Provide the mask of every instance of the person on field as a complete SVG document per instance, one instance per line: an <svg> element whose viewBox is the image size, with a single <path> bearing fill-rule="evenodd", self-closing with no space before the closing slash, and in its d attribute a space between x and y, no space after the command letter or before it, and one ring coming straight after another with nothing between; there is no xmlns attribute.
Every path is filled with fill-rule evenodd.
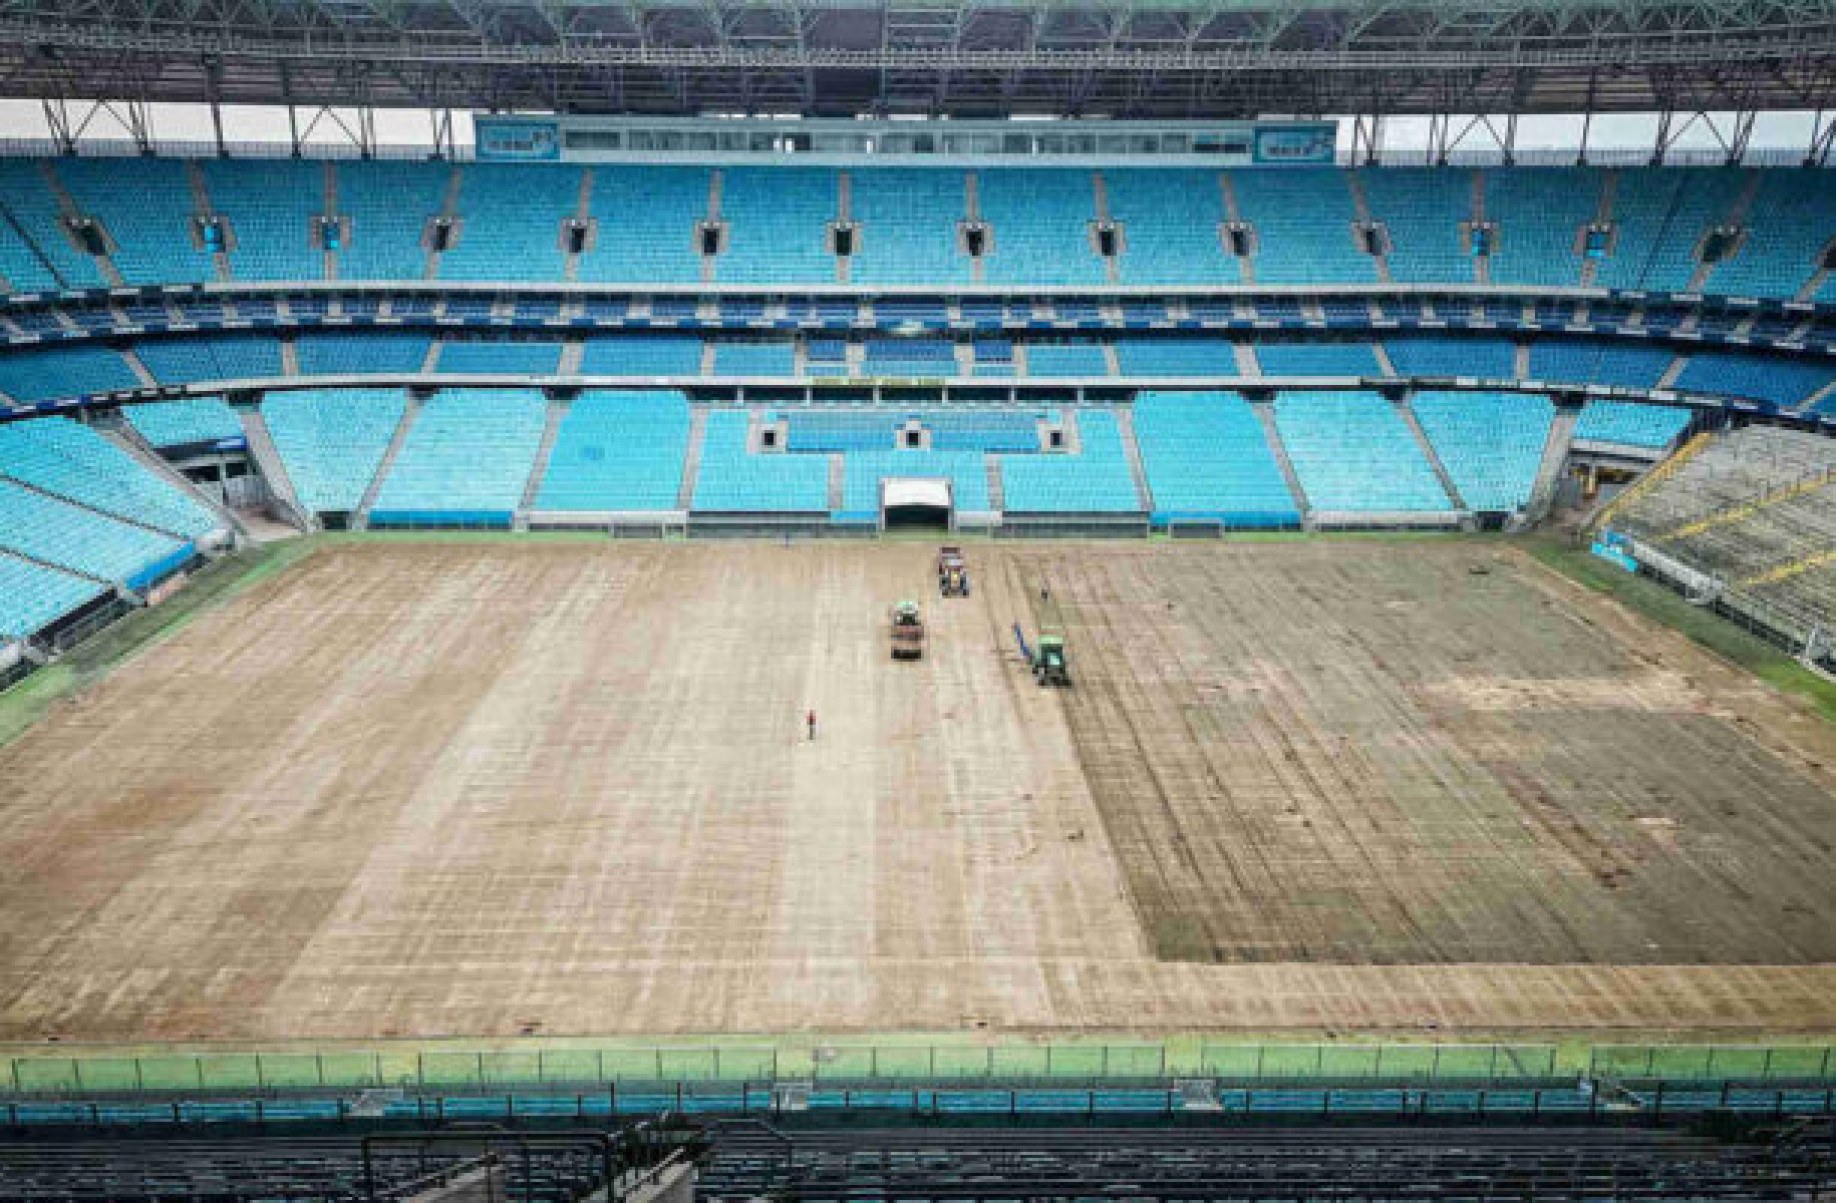
<svg viewBox="0 0 1836 1203"><path fill-rule="evenodd" d="M816 728L817 722L816 713L812 707L808 711L806 716L807 732L807 740L813 742L816 736Z"/></svg>

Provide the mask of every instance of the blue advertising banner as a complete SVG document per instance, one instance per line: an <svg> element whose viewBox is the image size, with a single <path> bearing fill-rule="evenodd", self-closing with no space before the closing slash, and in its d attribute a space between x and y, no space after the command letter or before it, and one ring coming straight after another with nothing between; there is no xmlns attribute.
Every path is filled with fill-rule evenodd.
<svg viewBox="0 0 1836 1203"><path fill-rule="evenodd" d="M474 124L476 157L481 160L514 161L558 161L561 156L560 124L553 120L541 120L476 118Z"/></svg>
<svg viewBox="0 0 1836 1203"><path fill-rule="evenodd" d="M1277 165L1334 165L1338 129L1333 122L1308 124L1270 127L1258 126L1254 132L1253 160L1256 164Z"/></svg>

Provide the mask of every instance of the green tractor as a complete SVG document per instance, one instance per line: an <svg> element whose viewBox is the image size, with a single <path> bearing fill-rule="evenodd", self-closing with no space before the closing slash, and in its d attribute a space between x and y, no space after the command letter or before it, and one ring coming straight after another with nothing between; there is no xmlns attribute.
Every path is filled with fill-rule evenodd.
<svg viewBox="0 0 1836 1203"><path fill-rule="evenodd" d="M1063 635L1042 633L1038 637L1031 664L1036 683L1042 687L1048 685L1068 686L1070 682L1065 650L1065 641Z"/></svg>

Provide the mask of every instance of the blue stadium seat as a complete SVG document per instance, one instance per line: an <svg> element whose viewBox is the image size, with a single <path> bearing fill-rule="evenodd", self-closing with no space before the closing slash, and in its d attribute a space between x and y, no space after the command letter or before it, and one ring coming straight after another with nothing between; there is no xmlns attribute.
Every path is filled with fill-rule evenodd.
<svg viewBox="0 0 1836 1203"><path fill-rule="evenodd" d="M1230 342L1215 338L1193 339L1149 339L1128 338L1117 340L1115 347L1120 374L1127 376L1235 377L1242 374L1238 368L1233 346Z"/></svg>
<svg viewBox="0 0 1836 1203"><path fill-rule="evenodd" d="M218 443L243 439L244 431L235 413L224 400L214 397L196 397L165 402L143 403L123 407L122 412L130 423L150 445L160 449Z"/></svg>
<svg viewBox="0 0 1836 1203"><path fill-rule="evenodd" d="M1473 177L1471 172L1451 169L1377 168L1358 173L1372 216L1386 227L1390 245L1386 258L1393 279L1399 282L1431 283L1436 282L1471 283L1476 279L1474 259L1463 247L1460 224L1472 220Z"/></svg>
<svg viewBox="0 0 1836 1203"><path fill-rule="evenodd" d="M866 285L944 285L969 283L972 275L971 258L958 247L957 225L966 218L966 181L962 170L921 169L867 169L850 171L851 218L860 225L860 238L849 269L851 282Z"/></svg>
<svg viewBox="0 0 1836 1203"><path fill-rule="evenodd" d="M46 291L103 287L106 282L94 258L73 246L61 227L58 203L42 174L39 160L0 157L0 203L15 221L0 223L0 272L15 292Z"/></svg>
<svg viewBox="0 0 1836 1203"><path fill-rule="evenodd" d="M107 592L107 586L99 582L0 552L0 641L25 639L67 615L82 608ZM5 539L5 519L0 517L0 541ZM5 514L4 502L0 500L0 514Z"/></svg>
<svg viewBox="0 0 1836 1203"><path fill-rule="evenodd" d="M280 345L272 338L258 336L220 335L188 335L138 343L134 349L137 357L159 383L171 385L278 377L282 375Z"/></svg>
<svg viewBox="0 0 1836 1203"><path fill-rule="evenodd" d="M1374 393L1351 392L1295 393L1279 393L1276 403L1276 426L1310 507L1316 511L1417 513L1451 511L1451 503L1395 405Z"/></svg>
<svg viewBox="0 0 1836 1203"><path fill-rule="evenodd" d="M1120 279L1123 284L1193 284L1238 283L1241 278L1237 260L1225 252L1221 231L1227 218L1219 174L1211 171L1124 169L1104 169L1103 175L1111 218L1123 224L1125 248L1120 260Z"/></svg>
<svg viewBox="0 0 1836 1203"><path fill-rule="evenodd" d="M578 277L582 282L693 283L700 281L702 260L697 247L696 225L707 218L712 173L705 167L669 166L617 167L595 165L589 209L598 229L594 247L580 257Z"/></svg>
<svg viewBox="0 0 1836 1203"><path fill-rule="evenodd" d="M1133 411L1134 429L1154 507L1154 523L1200 519L1216 520L1234 528L1274 528L1298 526L1302 517L1252 408L1238 394L1211 392L1188 393L1144 392L1137 396Z"/></svg>
<svg viewBox="0 0 1836 1203"><path fill-rule="evenodd" d="M1013 513L1092 514L1140 513L1143 507L1136 490L1119 429L1113 414L1105 410L1089 409L1076 411L1080 449L1074 454L1012 454L1000 456L1005 510Z"/></svg>
<svg viewBox="0 0 1836 1203"><path fill-rule="evenodd" d="M979 215L993 230L993 250L985 256L984 277L990 284L1102 284L1107 278L1103 261L1091 245L1089 226L1096 216L1094 185L1090 171L1054 169L1002 169L978 172Z"/></svg>
<svg viewBox="0 0 1836 1203"><path fill-rule="evenodd" d="M837 259L828 247L828 227L839 217L839 185L834 171L826 169L731 168L724 171L720 213L729 226L727 249L717 258L716 279L723 283L835 283Z"/></svg>
<svg viewBox="0 0 1836 1203"><path fill-rule="evenodd" d="M1529 502L1554 418L1554 407L1548 398L1533 394L1499 393L1419 392L1411 399L1416 417L1466 507L1476 511L1518 511Z"/></svg>
<svg viewBox="0 0 1836 1203"><path fill-rule="evenodd" d="M1313 338L1286 340L1264 339L1255 344L1255 352L1262 374L1269 377L1307 377L1340 376L1373 377L1382 374L1373 350L1368 343Z"/></svg>
<svg viewBox="0 0 1836 1203"><path fill-rule="evenodd" d="M235 160L213 159L200 163L213 210L229 221L234 243L229 255L233 279L241 282L316 280L324 277L324 252L313 246L313 221L327 214L324 164L294 160Z"/></svg>
<svg viewBox="0 0 1836 1203"><path fill-rule="evenodd" d="M522 499L541 444L546 421L546 401L534 390L454 390L440 391L422 408L391 466L369 514L370 525L430 525L509 526Z"/></svg>
<svg viewBox="0 0 1836 1203"><path fill-rule="evenodd" d="M1386 335L1383 345L1398 376L1467 377L1486 379L1512 379L1516 377L1514 344L1504 339L1496 338L1428 335L1406 336Z"/></svg>
<svg viewBox="0 0 1836 1203"><path fill-rule="evenodd" d="M17 401L29 402L140 388L142 383L119 353L100 345L71 345L0 352L0 390Z"/></svg>
<svg viewBox="0 0 1836 1203"><path fill-rule="evenodd" d="M460 281L554 281L562 278L566 260L561 238L562 223L577 212L582 172L578 167L548 164L467 164L463 169L457 212L462 221L455 244L440 256L438 274L441 279Z"/></svg>
<svg viewBox="0 0 1836 1203"><path fill-rule="evenodd" d="M430 336L419 332L371 332L303 334L296 339L295 348L299 371L302 376L349 374L379 374L402 375L420 372L431 346Z"/></svg>
<svg viewBox="0 0 1836 1203"><path fill-rule="evenodd" d="M683 475L690 428L690 411L684 396L674 392L584 392L575 399L560 425L533 508L542 512L615 512L676 510Z"/></svg>
<svg viewBox="0 0 1836 1203"><path fill-rule="evenodd" d="M301 506L314 513L348 513L356 510L377 473L407 406L401 391L385 389L344 389L336 390L302 390L268 395L260 408Z"/></svg>
<svg viewBox="0 0 1836 1203"><path fill-rule="evenodd" d="M428 220L441 213L453 167L449 165L385 161L349 161L336 164L339 207L351 223L348 235L336 256L339 279L364 280L420 280L426 275L427 253L423 243Z"/></svg>
<svg viewBox="0 0 1836 1203"><path fill-rule="evenodd" d="M1836 380L1836 362L1829 360L1802 359L1752 353L1695 351L1675 382L1680 390L1759 400L1790 408L1802 405L1814 394Z"/></svg>
<svg viewBox="0 0 1836 1203"><path fill-rule="evenodd" d="M703 343L698 337L645 335L614 338L599 338L586 341L580 367L582 375L642 376L688 376L700 374Z"/></svg>
<svg viewBox="0 0 1836 1203"><path fill-rule="evenodd" d="M1603 340L1570 340L1539 338L1530 343L1529 379L1538 381L1586 383L1610 387L1649 389L1656 386L1675 358L1675 351L1663 344L1644 345Z"/></svg>
<svg viewBox="0 0 1836 1203"><path fill-rule="evenodd" d="M829 511L829 462L827 456L786 453L752 454L747 449L751 418L747 411L722 409L708 413L693 500L693 510L704 512L754 513Z"/></svg>
<svg viewBox="0 0 1836 1203"><path fill-rule="evenodd" d="M116 244L109 257L129 284L200 283L218 278L210 255L193 242L192 219L196 211L185 164L177 160L140 157L127 159L67 158L56 160L55 169L81 214L101 220Z"/></svg>
<svg viewBox="0 0 1836 1203"><path fill-rule="evenodd" d="M1600 400L1591 400L1584 405L1573 436L1576 442L1596 442L1660 450L1669 446L1688 426L1691 412L1680 407Z"/></svg>
<svg viewBox="0 0 1836 1203"><path fill-rule="evenodd" d="M188 540L221 528L217 516L194 497L153 472L96 430L59 416L0 425L0 473L110 515L151 526Z"/></svg>
<svg viewBox="0 0 1836 1203"><path fill-rule="evenodd" d="M435 363L440 373L542 376L554 375L558 370L562 347L560 343L514 340L467 339L445 342Z"/></svg>
<svg viewBox="0 0 1836 1203"><path fill-rule="evenodd" d="M1275 171L1239 171L1231 174L1240 216L1254 227L1257 245L1254 263L1256 282L1264 284L1366 283L1377 280L1374 259L1356 250L1351 230L1357 214L1344 173L1333 169L1292 168Z"/></svg>

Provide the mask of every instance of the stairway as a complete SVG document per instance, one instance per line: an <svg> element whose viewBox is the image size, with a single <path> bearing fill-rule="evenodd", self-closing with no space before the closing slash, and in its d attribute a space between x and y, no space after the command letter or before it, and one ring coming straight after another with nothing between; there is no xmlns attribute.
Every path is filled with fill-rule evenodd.
<svg viewBox="0 0 1836 1203"><path fill-rule="evenodd" d="M250 455L264 480L276 507L285 521L308 534L319 527L316 518L302 506L259 406L246 406L239 413Z"/></svg>
<svg viewBox="0 0 1836 1203"><path fill-rule="evenodd" d="M988 493L991 510L998 515L1005 512L1004 484L1001 468L1001 458L998 454L988 453L985 457Z"/></svg>
<svg viewBox="0 0 1836 1203"><path fill-rule="evenodd" d="M410 393L401 419L384 456L356 511L351 515L350 526L353 530L367 529L369 512L374 504L389 473L424 403L420 398Z"/></svg>
<svg viewBox="0 0 1836 1203"><path fill-rule="evenodd" d="M1397 412L1401 415L1422 453L1456 510L1465 511L1469 508L1465 503L1433 444L1422 428L1410 402L1406 399L1396 403Z"/></svg>
<svg viewBox="0 0 1836 1203"><path fill-rule="evenodd" d="M185 165L189 187L192 195L195 214L201 217L214 213L208 191L208 187L200 164L194 160L187 160ZM225 251L212 253L212 261L218 282L232 282L233 278L229 254Z"/></svg>
<svg viewBox="0 0 1836 1203"><path fill-rule="evenodd" d="M707 411L704 406L691 407L691 424L687 442L683 471L678 495L677 508L686 513L692 508L707 420Z"/></svg>
<svg viewBox="0 0 1836 1203"><path fill-rule="evenodd" d="M534 505L547 470L560 427L571 405L570 401L551 397L547 405L543 435L513 522L513 530L528 530L528 516Z"/></svg>
<svg viewBox="0 0 1836 1203"><path fill-rule="evenodd" d="M842 509L845 498L845 456L839 452L829 456L827 489L828 493L828 508L832 513Z"/></svg>
<svg viewBox="0 0 1836 1203"><path fill-rule="evenodd" d="M1286 449L1276 424L1273 402L1253 402L1251 407L1263 429L1267 444L1289 489L1297 509L1302 515L1303 530L1310 528L1311 519L1309 502Z"/></svg>
<svg viewBox="0 0 1836 1203"><path fill-rule="evenodd" d="M1562 470L1567 461L1580 411L1579 405L1559 407L1550 428L1538 470L1521 523L1521 528L1529 528L1542 521L1553 507L1560 484Z"/></svg>
<svg viewBox="0 0 1836 1203"><path fill-rule="evenodd" d="M44 158L38 162L39 173L54 197L62 218L71 218L84 216L56 173L52 160ZM109 255L91 256L99 271L107 282L114 287L127 287L126 282Z"/></svg>
<svg viewBox="0 0 1836 1203"><path fill-rule="evenodd" d="M451 170L443 198L440 216L454 222L452 237L462 237L464 232L457 219L457 211L463 179L463 169L455 163ZM425 249L423 279L432 281L438 278L441 252L428 245Z"/></svg>
<svg viewBox="0 0 1836 1203"><path fill-rule="evenodd" d="M1343 173L1353 200L1358 222L1368 225L1375 224L1361 181L1357 173L1348 171ZM1371 256L1380 283L1392 283L1393 279L1386 255ZM1347 231L1348 238L1351 231Z"/></svg>
<svg viewBox="0 0 1836 1203"><path fill-rule="evenodd" d="M1152 512L1154 508L1152 493L1146 475L1134 429L1132 408L1120 405L1112 411L1121 439L1139 502L1143 512Z"/></svg>

